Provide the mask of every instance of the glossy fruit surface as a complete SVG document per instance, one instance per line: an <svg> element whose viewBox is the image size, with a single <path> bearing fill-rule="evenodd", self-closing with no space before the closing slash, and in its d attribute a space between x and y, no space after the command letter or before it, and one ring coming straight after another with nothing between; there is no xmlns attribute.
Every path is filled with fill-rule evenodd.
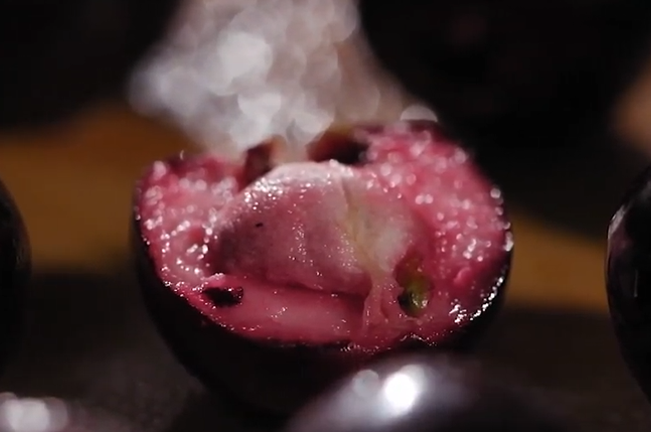
<svg viewBox="0 0 651 432"><path fill-rule="evenodd" d="M24 226L22 218L16 205L8 190L0 182L0 367L4 366L5 361L16 343L21 326L24 298L24 289L28 279L31 268L30 250L28 236Z"/></svg>
<svg viewBox="0 0 651 432"><path fill-rule="evenodd" d="M112 413L76 401L50 397L19 397L12 393L0 393L0 429L4 431L23 432L45 431L50 432L111 432L136 430L133 425Z"/></svg>
<svg viewBox="0 0 651 432"><path fill-rule="evenodd" d="M464 140L480 148L570 145L576 144L576 140L565 140L566 135L579 129L600 127L620 92L631 83L643 62L648 58L649 38L651 34L651 3L637 0L536 0L525 2L514 0L405 1L389 0L360 0L360 8L363 25L371 46L379 59L410 91L430 104L443 122Z"/></svg>
<svg viewBox="0 0 651 432"><path fill-rule="evenodd" d="M134 239L146 301L162 332L183 362L210 387L225 385L246 400L273 411L290 411L343 373L381 354L415 347L446 348L467 346L480 334L501 303L510 264L512 238L499 189L483 176L465 151L447 139L436 123L408 122L382 126L361 126L327 134L307 147L302 159L283 163L279 143L271 141L249 150L239 161L228 161L212 155L186 155L153 165L137 186L135 197Z"/></svg>
<svg viewBox="0 0 651 432"><path fill-rule="evenodd" d="M613 218L608 231L608 243L606 276L608 297L611 316L623 355L646 395L651 399L651 169L646 169L632 187L622 205Z"/></svg>
<svg viewBox="0 0 651 432"><path fill-rule="evenodd" d="M50 1L28 0L18 1L10 0L0 3L0 121L0 129L46 124L63 119L102 97L113 96L121 90L122 82L133 66L153 43L161 36L179 0L70 0Z"/></svg>
<svg viewBox="0 0 651 432"><path fill-rule="evenodd" d="M530 400L523 389L508 386L490 371L482 369L479 365L460 358L411 354L392 358L372 364L342 380L307 405L289 423L284 432L493 432L556 432L567 431L558 419Z"/></svg>

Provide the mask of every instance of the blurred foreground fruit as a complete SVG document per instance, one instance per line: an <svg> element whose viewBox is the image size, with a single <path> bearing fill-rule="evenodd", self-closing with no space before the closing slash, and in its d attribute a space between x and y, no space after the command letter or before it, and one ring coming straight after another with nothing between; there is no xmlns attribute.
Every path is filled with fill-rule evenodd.
<svg viewBox="0 0 651 432"><path fill-rule="evenodd" d="M556 417L531 401L524 390L508 386L495 375L464 359L444 356L436 357L412 354L393 358L375 363L347 377L310 403L290 421L284 432L506 432L561 432L567 430Z"/></svg>

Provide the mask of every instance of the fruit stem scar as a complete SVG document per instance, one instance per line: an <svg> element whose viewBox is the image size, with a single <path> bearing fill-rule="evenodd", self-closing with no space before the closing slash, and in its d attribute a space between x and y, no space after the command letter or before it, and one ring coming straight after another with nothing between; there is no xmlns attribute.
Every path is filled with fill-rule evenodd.
<svg viewBox="0 0 651 432"><path fill-rule="evenodd" d="M244 290L240 285L235 287L208 287L202 294L216 306L221 308L237 306L243 302Z"/></svg>
<svg viewBox="0 0 651 432"><path fill-rule="evenodd" d="M431 289L431 285L422 268L422 258L417 255L412 254L408 254L399 264L396 271L396 279L399 285L403 288L403 292L397 297L398 302L403 311L408 315L412 317L418 317L425 309L429 302Z"/></svg>

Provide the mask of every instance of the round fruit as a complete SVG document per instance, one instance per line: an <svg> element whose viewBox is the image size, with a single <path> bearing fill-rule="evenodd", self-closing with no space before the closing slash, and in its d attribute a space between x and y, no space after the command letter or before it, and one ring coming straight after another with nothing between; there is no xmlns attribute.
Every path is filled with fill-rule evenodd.
<svg viewBox="0 0 651 432"><path fill-rule="evenodd" d="M103 410L74 401L50 397L19 397L11 393L1 393L0 398L0 430L18 432L48 431L55 432L111 432L135 430L134 425L130 424L125 420Z"/></svg>
<svg viewBox="0 0 651 432"><path fill-rule="evenodd" d="M559 432L567 430L557 418L529 400L525 390L507 386L492 374L482 370L478 365L462 359L447 356L439 357L412 354L377 362L347 377L304 407L289 423L284 432L456 432Z"/></svg>
<svg viewBox="0 0 651 432"><path fill-rule="evenodd" d="M645 171L635 183L626 197L623 204L612 219L608 233L607 268L606 277L608 298L611 316L623 355L644 392L651 400L651 214L651 168Z"/></svg>
<svg viewBox="0 0 651 432"><path fill-rule="evenodd" d="M536 143L567 146L578 140L561 139L571 132L581 133L580 129L601 125L618 95L635 76L647 56L651 26L651 3L637 0L550 0L521 2L516 0L462 0L458 1L378 0L360 0L360 12L364 30L373 50L380 60L410 91L430 104L444 124L472 146L525 146L529 148Z"/></svg>
<svg viewBox="0 0 651 432"><path fill-rule="evenodd" d="M161 35L179 0L126 0L108 1L62 0L55 1L24 0L3 2L0 8L0 128L27 126L60 120L100 97L113 96L133 65Z"/></svg>
<svg viewBox="0 0 651 432"><path fill-rule="evenodd" d="M162 332L183 362L210 387L217 388L222 383L246 400L272 411L289 412L340 375L378 355L415 346L445 348L466 346L480 333L500 303L510 263L512 239L500 192L479 171L465 151L446 138L435 123L407 122L383 126L362 126L327 134L307 147L303 160L282 163L279 143L272 141L249 150L240 161L226 161L212 154L184 155L170 161L155 163L139 183L135 195L134 239L146 301Z"/></svg>
<svg viewBox="0 0 651 432"><path fill-rule="evenodd" d="M0 369L17 342L17 335L20 330L22 318L24 290L31 268L29 241L20 213L9 191L0 182Z"/></svg>

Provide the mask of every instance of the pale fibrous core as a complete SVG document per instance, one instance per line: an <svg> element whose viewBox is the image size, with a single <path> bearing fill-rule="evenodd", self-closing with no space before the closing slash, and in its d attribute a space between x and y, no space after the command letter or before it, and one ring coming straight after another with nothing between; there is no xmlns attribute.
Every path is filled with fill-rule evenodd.
<svg viewBox="0 0 651 432"><path fill-rule="evenodd" d="M380 71L360 32L355 0L189 0L179 14L167 38L140 66L132 78L130 95L133 107L148 115L163 116L177 124L204 148L226 154L239 152L273 136L283 137L294 149L316 138L331 125L339 123L382 122L400 119L435 119L434 114L405 93L395 81Z"/></svg>

